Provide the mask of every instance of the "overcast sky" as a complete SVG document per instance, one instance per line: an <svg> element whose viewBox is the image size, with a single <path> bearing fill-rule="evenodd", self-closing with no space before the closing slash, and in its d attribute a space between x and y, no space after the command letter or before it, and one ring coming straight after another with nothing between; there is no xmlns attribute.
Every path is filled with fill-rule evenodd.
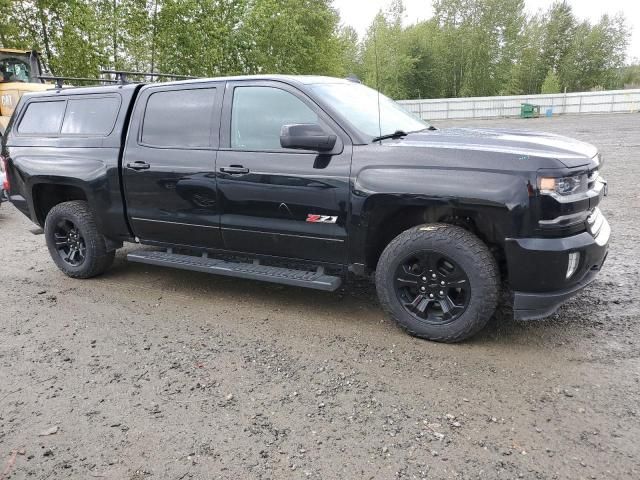
<svg viewBox="0 0 640 480"><path fill-rule="evenodd" d="M640 60L640 0L569 0L575 14L581 19L589 19L592 23L598 20L605 13L614 14L620 11L624 13L631 30L631 35L628 52L628 62L635 58ZM363 35L378 11L387 7L391 0L333 0L341 15L342 22L355 28L359 34ZM432 15L431 0L404 0L406 11L406 23L410 24L420 20L428 19ZM554 0L525 0L526 8L529 13L534 13L540 9L546 10L552 4Z"/></svg>

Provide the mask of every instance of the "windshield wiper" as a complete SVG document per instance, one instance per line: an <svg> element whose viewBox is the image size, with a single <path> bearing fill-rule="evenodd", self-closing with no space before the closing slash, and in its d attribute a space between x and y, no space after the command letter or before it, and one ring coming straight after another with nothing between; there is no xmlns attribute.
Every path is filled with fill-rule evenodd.
<svg viewBox="0 0 640 480"><path fill-rule="evenodd" d="M408 135L408 133L402 130L396 130L394 133L388 134L383 135L375 137L372 139L372 143L387 139L395 139L404 137Z"/></svg>

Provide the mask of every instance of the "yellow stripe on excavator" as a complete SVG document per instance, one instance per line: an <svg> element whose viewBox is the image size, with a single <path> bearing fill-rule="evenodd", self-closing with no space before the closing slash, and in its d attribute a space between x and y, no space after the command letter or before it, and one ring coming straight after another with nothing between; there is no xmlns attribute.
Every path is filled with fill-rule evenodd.
<svg viewBox="0 0 640 480"><path fill-rule="evenodd" d="M31 52L31 50L14 49L4 48L0 48L0 53L6 53L23 54L27 54Z"/></svg>

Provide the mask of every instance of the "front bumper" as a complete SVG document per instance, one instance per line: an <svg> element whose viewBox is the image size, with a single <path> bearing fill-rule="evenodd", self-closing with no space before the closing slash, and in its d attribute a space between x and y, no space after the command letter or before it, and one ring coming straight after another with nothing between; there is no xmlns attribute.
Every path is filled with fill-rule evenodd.
<svg viewBox="0 0 640 480"><path fill-rule="evenodd" d="M583 233L570 237L541 239L537 238L521 239L508 239L506 247L506 252L510 282L513 293L513 302L514 318L518 320L530 320L544 318L554 313L566 300L575 295L595 279L605 260L608 252L608 244L611 232L609 224L598 210L597 231ZM570 278L566 279L569 253L580 252L580 259L578 268Z"/></svg>
<svg viewBox="0 0 640 480"><path fill-rule="evenodd" d="M594 270L589 272L582 281L568 289L560 291L545 293L535 293L513 292L513 309L514 319L519 320L535 320L545 318L555 313L562 304L570 298L574 296L596 279L598 271Z"/></svg>

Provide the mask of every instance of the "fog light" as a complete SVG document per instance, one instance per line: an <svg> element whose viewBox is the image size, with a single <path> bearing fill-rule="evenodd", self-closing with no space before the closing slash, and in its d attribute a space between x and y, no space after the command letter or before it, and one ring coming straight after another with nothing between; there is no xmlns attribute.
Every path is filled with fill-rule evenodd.
<svg viewBox="0 0 640 480"><path fill-rule="evenodd" d="M568 259L568 265L567 269L566 278L569 279L576 271L577 270L580 258L580 253L578 252L574 252L569 254Z"/></svg>

